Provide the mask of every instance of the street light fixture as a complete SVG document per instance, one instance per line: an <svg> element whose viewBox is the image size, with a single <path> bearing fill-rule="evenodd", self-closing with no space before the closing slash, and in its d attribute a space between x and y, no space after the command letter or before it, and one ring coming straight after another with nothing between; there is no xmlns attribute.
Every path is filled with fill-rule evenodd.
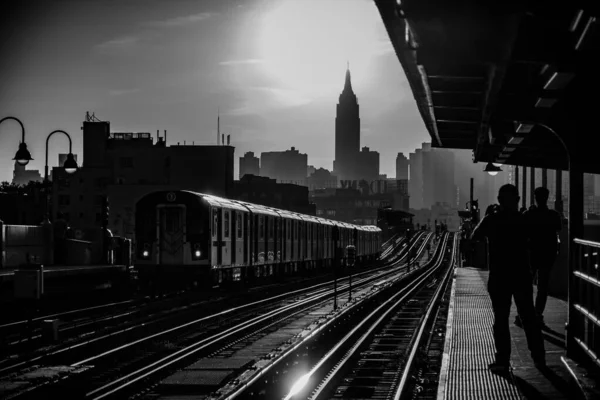
<svg viewBox="0 0 600 400"><path fill-rule="evenodd" d="M22 139L20 145L19 143L19 148L14 157L13 160L16 160L19 165L23 166L28 165L29 161L33 160L25 142L25 130L22 122L17 118L9 116L4 118L0 120L0 124L6 120L10 119L18 122L21 128L22 134Z"/></svg>
<svg viewBox="0 0 600 400"><path fill-rule="evenodd" d="M74 155L71 153L69 153L66 160L64 164L64 168L66 173L71 174L75 173L78 169L78 167L77 163L74 158Z"/></svg>
<svg viewBox="0 0 600 400"><path fill-rule="evenodd" d="M78 167L77 163L74 158L72 151L72 141L70 135L66 132L62 130L55 130L49 134L46 140L45 163L45 170L44 183L46 187L46 219L49 219L49 204L48 181L49 183L48 174L48 159L49 141L52 136L56 133L61 133L67 136L69 143L69 152L66 160L63 166L66 173L71 174L77 171Z"/></svg>
<svg viewBox="0 0 600 400"><path fill-rule="evenodd" d="M491 176L495 176L496 175L503 170L490 162L485 166L484 172L488 172Z"/></svg>

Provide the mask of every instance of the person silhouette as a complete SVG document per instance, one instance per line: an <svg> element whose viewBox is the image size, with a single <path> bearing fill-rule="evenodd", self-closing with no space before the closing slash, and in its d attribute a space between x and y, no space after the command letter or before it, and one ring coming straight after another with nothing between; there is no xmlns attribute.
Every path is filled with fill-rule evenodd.
<svg viewBox="0 0 600 400"><path fill-rule="evenodd" d="M559 250L559 245L558 234L562 228L562 223L560 214L556 211L548 208L547 203L549 197L549 193L548 189L541 187L537 187L534 192L536 207L532 207L525 213L526 221L530 230L530 252L529 256L531 272L533 276L537 276L537 293L535 301L535 309L540 326L545 327L543 313L547 302L548 292L548 287L552 268L556 260Z"/></svg>
<svg viewBox="0 0 600 400"><path fill-rule="evenodd" d="M533 300L533 286L531 274L528 263L528 232L525 216L518 210L518 204L520 199L518 190L514 185L506 184L499 189L498 200L500 206L498 210L485 216L473 231L472 240L487 238L489 243L489 270L488 289L494 314L493 333L496 351L495 360L489 367L492 372L501 373L509 372L510 366L511 341L510 337L509 320L511 301L513 297L525 329L528 346L536 368L545 368L545 349L540 327L536 318Z"/></svg>

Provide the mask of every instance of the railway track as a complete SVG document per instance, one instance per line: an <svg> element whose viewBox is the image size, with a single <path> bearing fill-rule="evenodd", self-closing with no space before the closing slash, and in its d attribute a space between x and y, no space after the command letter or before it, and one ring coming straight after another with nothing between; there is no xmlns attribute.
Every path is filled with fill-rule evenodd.
<svg viewBox="0 0 600 400"><path fill-rule="evenodd" d="M315 285L321 288L310 294L291 293L296 297L294 300L286 299L283 304L270 310L264 306L273 302L274 298L267 299L199 319L134 340L128 343L77 361L73 359L72 351L59 351L52 354L46 354L42 359L33 361L42 361L46 364L68 365L73 369L85 370L91 362L95 367L90 370L102 372L82 374L79 382L67 384L70 388L95 387L99 389L79 394L88 397L102 394L121 382L130 381L134 374L140 379L146 378L146 370L156 366L156 361L150 361L155 358L165 365L163 369L180 361L180 356L184 353L190 355L223 341L229 336L243 334L246 330L258 325L271 323L278 318L289 318L295 310L308 309L321 298L333 295L331 290L322 285ZM383 272L370 278L356 279L354 286L356 288L378 278ZM29 394L34 398L40 398L41 390ZM61 392L65 387L59 384L52 391ZM190 334L189 330L200 325L201 329ZM116 371L120 378L112 378ZM421 240L421 249L426 241ZM344 284L339 288L344 291ZM235 314L243 309L243 313ZM224 331L225 326L231 326ZM203 340L197 340L201 335Z"/></svg>
<svg viewBox="0 0 600 400"><path fill-rule="evenodd" d="M400 281L400 285L391 283L366 305L344 319L339 316L337 321L329 321L328 326L322 326L320 334L300 343L279 361L279 365L264 370L243 382L230 382L207 398L213 400L240 398L272 399L277 398L308 398L312 399L353 398L400 399L408 383L413 384L410 373L421 342L425 335L425 328L436 314L436 309L440 296L445 292L456 253L456 237L449 243L447 235L440 244L433 259L425 266L410 273L411 281Z"/></svg>
<svg viewBox="0 0 600 400"><path fill-rule="evenodd" d="M252 298L263 296L267 291L283 292L281 284L260 285L260 292L251 289L248 293L225 293L219 290L208 293L204 292L200 295L183 291L171 293L158 300L146 297L139 299L116 302L41 316L28 320L23 320L0 324L0 336L3 340L0 344L0 351L5 357L0 363L0 374L6 365L14 364L19 354L25 352L31 357L31 352L35 350L35 346L42 347L41 353L49 351L46 346L52 343L44 343L41 324L45 320L59 320L59 336L63 345L72 346L79 337L91 334L104 335L122 330L124 324L135 324L150 323L174 312L178 312L199 307L205 307L208 302L214 303L227 297L228 302L232 303L234 299L239 297L240 301L252 301ZM385 257L391 255L387 263L393 263L402 258L402 252L392 253L393 249L404 244L403 238L395 238L395 242L391 239ZM305 285L312 280L323 280L322 278L312 279L291 280L290 286ZM249 293L256 292L254 297Z"/></svg>

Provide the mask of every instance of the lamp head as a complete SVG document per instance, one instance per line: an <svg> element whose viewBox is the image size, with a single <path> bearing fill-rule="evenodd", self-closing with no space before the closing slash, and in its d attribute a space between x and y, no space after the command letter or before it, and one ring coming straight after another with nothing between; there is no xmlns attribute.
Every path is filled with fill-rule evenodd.
<svg viewBox="0 0 600 400"><path fill-rule="evenodd" d="M65 172L69 173L67 174L72 174L76 172L78 168L77 162L75 161L73 153L69 153L65 162L64 165Z"/></svg>
<svg viewBox="0 0 600 400"><path fill-rule="evenodd" d="M486 165L484 171L489 173L491 176L495 176L496 175L503 170L490 162Z"/></svg>
<svg viewBox="0 0 600 400"><path fill-rule="evenodd" d="M28 151L26 143L23 142L19 144L19 148L15 155L16 156L12 159L17 161L17 163L23 166L28 165L29 161L33 160L29 151Z"/></svg>

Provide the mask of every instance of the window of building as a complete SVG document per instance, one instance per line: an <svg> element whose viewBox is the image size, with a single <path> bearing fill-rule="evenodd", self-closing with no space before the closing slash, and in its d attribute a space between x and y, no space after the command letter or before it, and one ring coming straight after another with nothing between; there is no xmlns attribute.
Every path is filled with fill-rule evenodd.
<svg viewBox="0 0 600 400"><path fill-rule="evenodd" d="M227 238L229 237L230 223L230 211L226 210L228 211L224 211L224 237Z"/></svg>
<svg viewBox="0 0 600 400"><path fill-rule="evenodd" d="M59 194L58 201L60 206L69 206L70 204L70 195L65 195L61 194L60 196Z"/></svg>
<svg viewBox="0 0 600 400"><path fill-rule="evenodd" d="M79 178L79 183L82 184L84 183L84 179L83 178Z"/></svg>
<svg viewBox="0 0 600 400"><path fill-rule="evenodd" d="M96 223L100 223L102 218L101 217L101 213L96 213L95 220Z"/></svg>
<svg viewBox="0 0 600 400"><path fill-rule="evenodd" d="M323 210L317 210L316 213L317 216L323 215Z"/></svg>
<svg viewBox="0 0 600 400"><path fill-rule="evenodd" d="M79 195L79 201L82 202L84 201L84 196L83 195Z"/></svg>
<svg viewBox="0 0 600 400"><path fill-rule="evenodd" d="M237 215L237 236L238 238L242 238L242 215L243 214L239 213Z"/></svg>
<svg viewBox="0 0 600 400"><path fill-rule="evenodd" d="M103 204L103 200L104 196L102 195L96 195L94 199L94 204L97 205L101 205Z"/></svg>
<svg viewBox="0 0 600 400"><path fill-rule="evenodd" d="M84 214L83 213L79 213L79 217L81 220L84 216Z"/></svg>
<svg viewBox="0 0 600 400"><path fill-rule="evenodd" d="M131 157L121 157L120 160L120 167L123 168L132 168L134 167L133 162L133 158Z"/></svg>

